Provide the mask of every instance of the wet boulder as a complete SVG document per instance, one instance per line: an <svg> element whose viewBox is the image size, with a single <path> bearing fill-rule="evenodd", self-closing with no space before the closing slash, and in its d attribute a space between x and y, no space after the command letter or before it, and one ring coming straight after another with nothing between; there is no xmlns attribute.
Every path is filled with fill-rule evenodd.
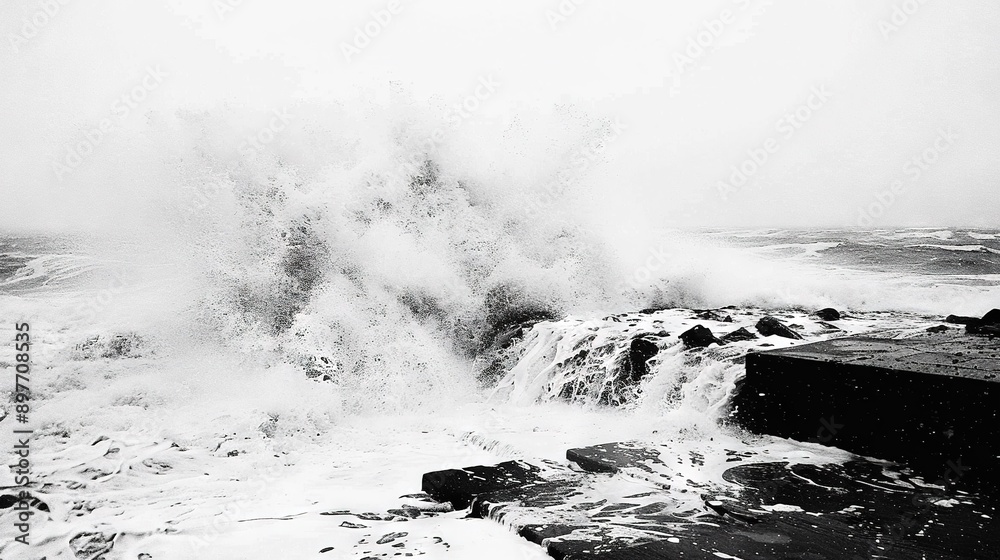
<svg viewBox="0 0 1000 560"><path fill-rule="evenodd" d="M627 357L627 362L625 365L632 382L637 382L649 373L648 360L654 357L659 351L659 346L652 340L639 336L631 340Z"/></svg>
<svg viewBox="0 0 1000 560"><path fill-rule="evenodd" d="M770 316L764 316L755 326L756 330L763 336L769 336L773 335L791 339L800 339L804 338L774 317Z"/></svg>
<svg viewBox="0 0 1000 560"><path fill-rule="evenodd" d="M711 330L701 325L697 325L679 335L680 340L689 348L697 348L706 347L714 343L721 345L725 343L714 336Z"/></svg>
<svg viewBox="0 0 1000 560"><path fill-rule="evenodd" d="M745 328L741 327L735 331L733 331L721 337L721 340L725 342L736 342L741 341L754 340L758 338L757 336L749 331Z"/></svg>
<svg viewBox="0 0 1000 560"><path fill-rule="evenodd" d="M842 316L840 312L833 308L824 308L814 313L815 316L824 321L831 321L840 320Z"/></svg>
<svg viewBox="0 0 1000 560"><path fill-rule="evenodd" d="M971 334L979 334L995 336L1000 335L1000 310L994 309L987 313L980 319L976 319L966 323L966 331Z"/></svg>

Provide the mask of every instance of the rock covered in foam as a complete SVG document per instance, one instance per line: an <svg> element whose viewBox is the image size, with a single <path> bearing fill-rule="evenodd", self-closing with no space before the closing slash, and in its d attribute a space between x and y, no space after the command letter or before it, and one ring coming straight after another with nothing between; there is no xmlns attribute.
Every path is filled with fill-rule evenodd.
<svg viewBox="0 0 1000 560"><path fill-rule="evenodd" d="M114 359L125 358L136 358L141 357L150 352L149 345L145 339L136 333L126 333L109 336L94 336L79 344L74 347L74 358L84 360L92 360L100 358Z"/></svg>

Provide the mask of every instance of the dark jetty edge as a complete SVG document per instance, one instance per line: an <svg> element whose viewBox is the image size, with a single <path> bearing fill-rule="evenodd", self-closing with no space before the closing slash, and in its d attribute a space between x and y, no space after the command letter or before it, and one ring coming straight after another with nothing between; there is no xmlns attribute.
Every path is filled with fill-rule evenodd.
<svg viewBox="0 0 1000 560"><path fill-rule="evenodd" d="M859 456L846 464L821 466L780 463L745 463L725 471L724 478L740 490L705 489L702 510L678 514L668 507L668 491L639 494L622 503L580 503L581 490L596 476L625 476L654 481L661 465L656 447L615 442L566 451L575 468L515 461L424 474L421 488L434 499L469 509L470 516L497 520L513 526L521 536L546 548L555 559L862 559L1000 559L1000 524L994 504L1000 491L1000 330L1000 311L994 310L981 318L949 317L946 322L966 324L966 332L935 328L920 336L904 339L846 337L746 355L746 374L732 403L731 420L751 431L842 448ZM690 347L726 342L697 327L681 338ZM781 325L762 320L756 330L793 338ZM820 310L821 320L839 320L836 310Z"/></svg>

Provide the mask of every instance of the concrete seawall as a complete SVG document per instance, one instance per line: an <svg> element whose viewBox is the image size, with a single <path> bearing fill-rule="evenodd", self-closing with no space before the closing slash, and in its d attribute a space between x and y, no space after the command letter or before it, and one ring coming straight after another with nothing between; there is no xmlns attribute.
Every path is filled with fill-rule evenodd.
<svg viewBox="0 0 1000 560"><path fill-rule="evenodd" d="M994 339L968 336L930 335L900 340L854 337L837 339L747 355L747 374L733 403L732 419L751 431L834 446L857 454L906 463L931 480L946 476L949 482L959 481L993 491L997 488L1000 447L1000 342Z"/></svg>

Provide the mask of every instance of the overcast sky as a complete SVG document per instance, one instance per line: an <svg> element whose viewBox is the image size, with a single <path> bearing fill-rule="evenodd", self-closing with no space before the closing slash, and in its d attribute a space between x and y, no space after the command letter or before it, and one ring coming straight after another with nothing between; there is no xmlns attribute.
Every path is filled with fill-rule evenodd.
<svg viewBox="0 0 1000 560"><path fill-rule="evenodd" d="M406 0L366 2L287 0L56 1L10 0L0 6L0 189L3 226L18 228L49 222L103 220L129 183L144 179L126 144L108 144L98 157L119 163L114 176L74 171L73 180L111 185L66 189L53 166L65 160L64 148L107 117L117 124L124 110L115 100L145 83L140 112L211 109L220 105L263 108L305 99L336 100L369 95L379 104L394 85L420 104L459 104L486 82L495 87L474 115L487 134L500 134L515 122L569 106L597 121L620 121L622 129L588 170L589 198L593 211L617 209L655 224L685 226L760 226L939 225L1000 226L1000 157L1000 5L995 0L673 1ZM119 136L142 135L145 120L131 118Z"/></svg>

